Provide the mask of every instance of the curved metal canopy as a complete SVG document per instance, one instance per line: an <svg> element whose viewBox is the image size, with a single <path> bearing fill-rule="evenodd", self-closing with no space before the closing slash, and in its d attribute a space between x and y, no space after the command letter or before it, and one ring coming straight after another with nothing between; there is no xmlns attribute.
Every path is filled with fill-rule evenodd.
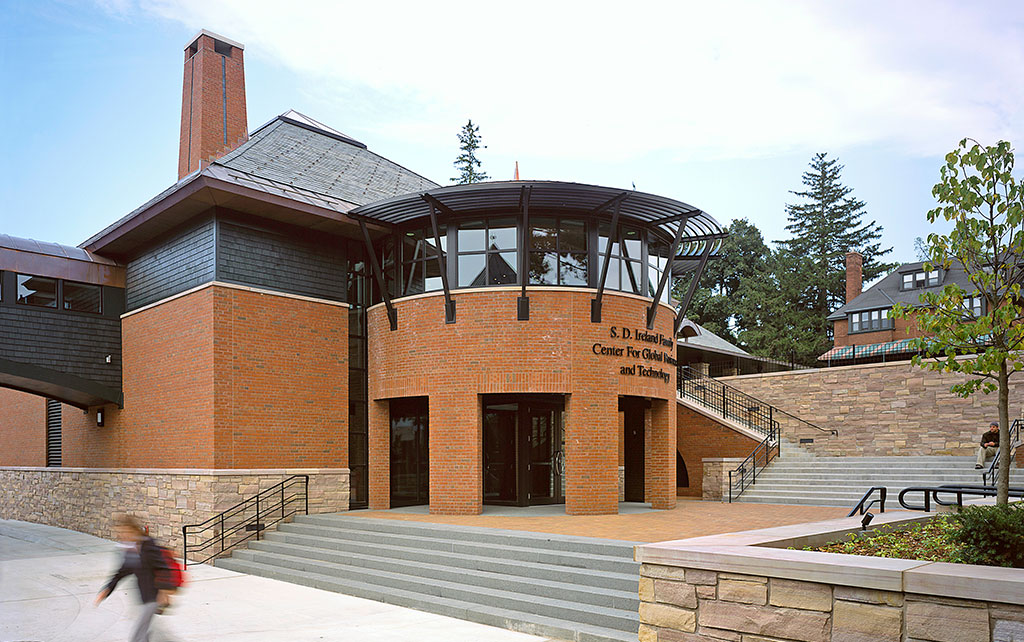
<svg viewBox="0 0 1024 642"><path fill-rule="evenodd" d="M552 211L562 212L571 211L578 215L608 218L616 202L622 220L650 228L657 228L670 238L674 237L680 224L684 227L673 269L677 275L696 267L707 244L711 243L713 256L726 233L717 221L704 211L680 201L643 192L577 183L554 181L496 181L443 187L399 196L355 208L349 212L350 216L370 222L388 224L396 227L429 220L431 203L437 207L440 220L463 215L519 211L527 197L531 214Z"/></svg>

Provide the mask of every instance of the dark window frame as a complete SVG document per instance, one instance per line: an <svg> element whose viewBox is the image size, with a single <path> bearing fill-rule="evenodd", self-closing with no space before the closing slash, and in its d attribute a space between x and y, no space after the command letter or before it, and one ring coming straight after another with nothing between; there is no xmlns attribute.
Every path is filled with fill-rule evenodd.
<svg viewBox="0 0 1024 642"><path fill-rule="evenodd" d="M68 280L61 280L60 293L60 311L67 312L89 314L102 316L103 312L103 287L100 285ZM89 288L95 288L97 291L97 310L94 311L90 310L72 309L68 307L67 294L67 284Z"/></svg>
<svg viewBox="0 0 1024 642"><path fill-rule="evenodd" d="M894 320L890 314L891 308L877 308L875 309L853 312L848 315L848 334L857 334L890 330L894 329ZM879 313L879 318L873 318L873 313Z"/></svg>
<svg viewBox="0 0 1024 642"><path fill-rule="evenodd" d="M61 279L36 275L25 274L20 272L16 274L15 283L16 288L14 301L18 305L44 309L61 310L60 302L61 298ZM33 279L41 279L53 282L54 286L53 293L53 305L41 305L23 300L18 291L22 286L22 278Z"/></svg>

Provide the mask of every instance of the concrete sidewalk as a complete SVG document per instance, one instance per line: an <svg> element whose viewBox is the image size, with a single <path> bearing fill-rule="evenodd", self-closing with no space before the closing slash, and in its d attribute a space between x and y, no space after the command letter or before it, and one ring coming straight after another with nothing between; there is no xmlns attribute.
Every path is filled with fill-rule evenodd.
<svg viewBox="0 0 1024 642"><path fill-rule="evenodd" d="M264 578L254 577L206 565L189 567L186 586L176 597L168 615L156 617L152 641L282 642L331 641L376 642L542 642L542 638ZM0 642L116 642L129 639L138 604L133 580L126 580L99 608L93 606L94 597L120 561L114 543L78 532L24 522L0 520Z"/></svg>

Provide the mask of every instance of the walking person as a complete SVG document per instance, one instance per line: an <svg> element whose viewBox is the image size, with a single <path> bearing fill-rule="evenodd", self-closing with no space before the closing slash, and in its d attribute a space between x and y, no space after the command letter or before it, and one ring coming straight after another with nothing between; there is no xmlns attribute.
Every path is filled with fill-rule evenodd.
<svg viewBox="0 0 1024 642"><path fill-rule="evenodd" d="M142 604L140 615L130 642L150 642L149 631L153 616L169 604L169 591L174 587L167 584L166 572L170 570L162 549L145 531L139 521L128 515L118 515L115 519L115 530L118 541L124 546L124 555L121 565L97 596L95 602L97 606L110 595L120 581L130 575L135 575Z"/></svg>
<svg viewBox="0 0 1024 642"><path fill-rule="evenodd" d="M984 467L985 460L990 456L994 456L997 452L999 441L999 423L994 421L990 423L989 430L982 435L977 453L976 469L980 469Z"/></svg>

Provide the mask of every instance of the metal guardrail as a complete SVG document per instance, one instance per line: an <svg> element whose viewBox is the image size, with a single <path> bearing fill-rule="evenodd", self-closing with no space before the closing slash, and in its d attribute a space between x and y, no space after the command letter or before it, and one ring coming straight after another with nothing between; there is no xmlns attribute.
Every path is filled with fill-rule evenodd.
<svg viewBox="0 0 1024 642"><path fill-rule="evenodd" d="M687 366L679 366L677 382L679 396L692 401L763 436L761 442L739 467L729 472L729 499L730 503L756 481L759 468L763 468L780 454L780 429L776 414L790 417L820 432L838 434L836 430L824 429L758 399L720 381L707 376Z"/></svg>
<svg viewBox="0 0 1024 642"><path fill-rule="evenodd" d="M308 514L308 475L294 475L201 523L183 526L183 560L186 568L189 562L189 555L198 553L201 558L196 563L204 563L253 538L260 539L262 531L296 514ZM190 536L194 539L199 536L200 541L190 543Z"/></svg>
<svg viewBox="0 0 1024 642"><path fill-rule="evenodd" d="M763 470L774 458L778 457L780 451L779 432L777 428L771 428L768 435L736 469L729 471L729 503L740 496L747 488L756 482L759 467Z"/></svg>
<svg viewBox="0 0 1024 642"><path fill-rule="evenodd" d="M880 509L880 513L885 513L885 504L887 497L887 487L876 486L870 488L859 501L857 505L851 510L847 517L852 517L856 515L863 515L870 510L873 505L877 503ZM877 490L880 497L868 501Z"/></svg>
<svg viewBox="0 0 1024 642"><path fill-rule="evenodd" d="M1024 420L1018 418L1013 421L1010 427L1009 432L1010 454L1009 459L1012 460L1015 454L1016 449L1021 445L1021 429L1024 424ZM982 482L985 486L996 484L996 475L1000 458L999 448L987 469L982 472Z"/></svg>
<svg viewBox="0 0 1024 642"><path fill-rule="evenodd" d="M958 485L953 484L930 487L908 487L901 490L897 498L900 505L907 510L930 512L932 502L941 506L956 506L962 509L964 496L982 497L997 496L997 489L993 486L971 485ZM921 492L924 499L921 504L908 503L905 498L907 494ZM1009 492L1009 497L1024 498L1024 487L1010 487ZM956 502L941 500L939 494L951 494L956 496Z"/></svg>

